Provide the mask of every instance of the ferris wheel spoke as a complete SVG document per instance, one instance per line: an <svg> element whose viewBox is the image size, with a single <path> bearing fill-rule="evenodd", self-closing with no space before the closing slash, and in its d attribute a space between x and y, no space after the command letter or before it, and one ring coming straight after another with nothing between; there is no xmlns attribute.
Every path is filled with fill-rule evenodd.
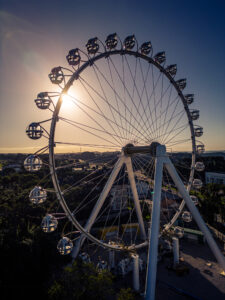
<svg viewBox="0 0 225 300"><path fill-rule="evenodd" d="M181 179L182 179L184 186L187 186L188 182L188 177L187 179L184 175L184 172L180 171L179 168L176 168L176 170ZM174 166L177 166L175 163ZM190 171L190 168L189 169ZM177 192L178 194L178 191Z"/></svg>
<svg viewBox="0 0 225 300"><path fill-rule="evenodd" d="M169 108L170 107L171 109L173 105L178 103L176 102L179 101L179 95L177 95L173 98L172 102L170 101L171 97L171 94L170 96L170 100L169 98L168 104L166 108L162 113L163 116L164 114L164 119L163 124L166 124L165 120L170 117L166 117L168 116ZM175 110L176 112L176 107Z"/></svg>
<svg viewBox="0 0 225 300"><path fill-rule="evenodd" d="M148 107L151 117L152 121L153 119L152 112L150 104L151 102L152 97L156 88L157 88L159 81L162 75L162 73L160 72L155 83L153 84L152 80L150 82L150 80L149 78L150 83L149 81L149 87L151 82L153 85L152 88L152 90L150 96L149 95L147 91L147 90L146 88L147 101L146 106L144 108L145 111L147 108ZM151 68L151 66L148 67ZM155 132L155 127L154 130Z"/></svg>
<svg viewBox="0 0 225 300"><path fill-rule="evenodd" d="M166 108L164 111L159 114L160 115L156 117L156 118L155 120L152 114L151 115L151 121L150 128L153 128L154 126L154 133L157 133L157 129L161 128L161 121L160 122L160 124L158 128L157 127L156 129L154 124L159 120L160 117L160 120L161 120L162 117L166 111ZM163 98L166 94L170 86L170 84L168 87L162 95L162 100ZM161 96L160 98L156 104L156 109L161 101ZM155 140L155 135L154 138ZM164 121L165 123L165 120Z"/></svg>
<svg viewBox="0 0 225 300"><path fill-rule="evenodd" d="M150 128L154 126L154 133L156 134L160 134L156 132L158 132L159 128L161 128L161 120L162 116L165 112L167 110L165 110L162 112L160 107L160 112L158 116L157 113L156 113L158 109L157 109L160 103L162 103L163 98L164 98L168 91L171 86L170 82L168 86L163 92L163 86L161 92L161 96L155 105L153 109L154 109L155 114L155 118L153 117L153 113L151 112L151 120ZM159 80L161 77L161 72L157 80L155 85L153 86L153 90L151 94L150 99L151 100L152 97L152 95L155 100L154 94L155 96L155 90L159 82ZM158 121L160 118L160 124L157 128L155 125ZM154 103L156 102L152 100L151 102L150 100L149 103ZM151 111L150 105L149 107L150 111ZM156 136L154 136L154 139L156 139ZM162 83L163 81L163 76L162 78Z"/></svg>
<svg viewBox="0 0 225 300"><path fill-rule="evenodd" d="M162 110L162 106L163 92L163 86L164 80L163 82L164 78L164 75L162 78L161 92L160 103L159 116L160 118L159 122L160 124L159 128L161 125L161 117L162 113L161 115ZM156 130L156 132L157 130L159 135L160 135L160 131L158 127Z"/></svg>
<svg viewBox="0 0 225 300"><path fill-rule="evenodd" d="M122 224L121 223L121 213L123 208L124 210L124 204L128 207L130 206L130 201L129 197L127 197L127 192L125 192L126 188L125 183L125 173L123 176L122 193L121 199L120 202L120 206L119 211L114 221L111 225L111 228L118 220L118 226L119 228ZM129 210L129 217L127 221L123 230L122 236L119 237L119 231L117 234L117 238L120 238L122 240L128 226L131 222L134 211L134 206L132 210ZM129 237L131 238L130 243L134 243L132 241L132 234L130 231L131 236ZM124 195L127 199L126 200L123 204Z"/></svg>
<svg viewBox="0 0 225 300"><path fill-rule="evenodd" d="M129 71L130 75L132 79L133 85L133 91L131 96L130 96L132 100L134 97L134 90L135 90L139 99L139 103L138 106L137 106L134 101L134 105L137 113L138 112L140 111L140 102L141 104L142 110L142 114L138 114L140 115L140 117L139 121L143 121L145 125L146 130L147 129L146 122L149 122L149 118L147 117L146 112L143 108L141 96L137 87L136 80L135 81L136 73L136 69L137 61L136 59L135 70L135 76L133 76L130 65L128 62L126 55L125 58ZM146 119L144 120L143 116L145 116Z"/></svg>
<svg viewBox="0 0 225 300"><path fill-rule="evenodd" d="M118 93L118 92L112 84L111 86L111 84L100 69L97 65L95 65L95 69L97 69L99 73L104 80L110 88L112 90L113 94L117 96L117 101L119 98L120 103L122 103L125 110L124 112L124 116L121 115L121 109L116 109L110 102L110 107L118 113L120 117L122 117L124 121L123 124L124 122L123 126L125 126L125 131L126 135L128 131L127 124L128 123L127 116L127 112L126 97L124 93L124 101L122 98ZM97 91L95 92L101 97ZM108 62L109 64L109 59ZM135 128L134 125L133 127ZM111 71L111 68L110 69Z"/></svg>
<svg viewBox="0 0 225 300"><path fill-rule="evenodd" d="M107 226L107 230L109 230L110 231L113 226L118 223L118 227L117 225L118 229L120 225L120 216L123 203L123 197L120 201L120 211L114 217L113 222L111 221L110 223L110 213L112 212L113 206L113 204L110 200L107 206L103 209L101 214L96 218L96 222L101 219L102 216L107 212L107 213L104 224L103 228L105 229ZM122 179L124 184L125 174L121 175L122 167L119 174L118 173L119 178L115 181L115 185L117 184L121 181ZM117 229L117 237L119 233ZM122 188L123 189L124 185Z"/></svg>
<svg viewBox="0 0 225 300"><path fill-rule="evenodd" d="M102 175L97 176L93 179L94 178L87 180L87 179L92 176L98 172L98 169L97 171L95 170L96 171L92 172L88 175L84 177L80 180L77 181L69 187L63 190L63 195L65 195L71 192L72 191L79 185L81 186L84 185L84 180L85 182L85 184L91 183L94 179L95 179L95 180L97 179L101 179ZM79 207L82 204L83 200L79 205L77 209L73 211L73 213L76 212ZM100 184L100 183L104 178L101 180L100 180L98 184Z"/></svg>
<svg viewBox="0 0 225 300"><path fill-rule="evenodd" d="M176 137L180 135L178 134L180 134L185 130L188 128L189 124L187 124L189 123L185 124L182 126L181 126L175 130L172 131L174 132L178 130L178 129L183 128L176 134L174 134L172 138L171 138L167 141L165 142L168 143L174 139Z"/></svg>
<svg viewBox="0 0 225 300"><path fill-rule="evenodd" d="M146 182L147 177L144 177L140 176L139 171L141 170L143 173L144 169L144 165L141 164L140 161L137 160L137 158L133 158L132 161L133 167L134 165L134 171L135 169L137 170L133 172L135 173L135 178L137 178L137 181L138 183L142 182ZM141 187L141 194L143 191L143 187ZM148 185L148 189L150 189L150 185ZM151 165L151 163L148 164Z"/></svg>
<svg viewBox="0 0 225 300"><path fill-rule="evenodd" d="M146 74L146 78L144 78L143 68L142 67L141 62L138 64L140 65L140 69L143 82L143 88L141 98L142 100L143 96L142 98L143 93L145 94L146 104L147 105L142 104L142 108L144 112L145 110L145 114L147 117L148 122L147 126L147 130L149 139L153 140L154 139L155 129L155 124L153 121L153 116L151 106L151 96L149 96L147 85L146 83L147 81L150 69L150 65L149 63L148 68ZM147 116L147 112L151 114ZM150 86L149 82L148 84L148 88ZM159 79L160 77L160 73L158 78ZM153 85L153 89L155 88ZM140 59L139 60L140 62Z"/></svg>
<svg viewBox="0 0 225 300"><path fill-rule="evenodd" d="M142 157L142 155L135 155L133 159L135 159L139 164L140 166L141 164L141 168L144 172L144 169L148 175L148 173L147 170L154 160L155 159L151 157L149 158L145 157L147 158Z"/></svg>
<svg viewBox="0 0 225 300"><path fill-rule="evenodd" d="M170 119L168 124L171 124L172 120L176 121L175 120L177 121L174 123L172 127L166 135L163 135L164 137L162 141L162 142L166 143L166 142L170 135L177 126L179 126L179 122L181 121L183 116L184 116L184 111L182 112L178 112L178 114L174 116L173 115L173 119L171 116L171 119ZM178 116L179 118L176 120L176 119Z"/></svg>
<svg viewBox="0 0 225 300"><path fill-rule="evenodd" d="M81 104L92 111L93 111L99 115L99 114L99 113L92 109L87 105L84 104L80 101L74 97L70 95L67 95L72 98L71 99L72 103L73 103L89 118L100 128L107 133L105 130L105 129L100 123L96 121L96 119L92 117L88 111L86 110L80 105L78 104ZM101 114L100 115L100 116L104 118L106 120L111 124L112 121ZM116 139L114 135L113 136L113 137L117 144L118 142L120 145L120 142ZM75 122L71 120L69 120L67 121L73 122ZM63 118L59 116L59 118L64 119L66 118ZM84 123L83 126L85 126Z"/></svg>
<svg viewBox="0 0 225 300"><path fill-rule="evenodd" d="M169 127L171 122L173 119L173 117L179 103L179 98L178 98L176 103L173 109L173 111L169 119L169 121L165 130L164 129L164 133L166 133Z"/></svg>
<svg viewBox="0 0 225 300"><path fill-rule="evenodd" d="M165 122L166 123L161 124L158 128L159 129L163 128L166 124L168 124L173 120L174 120L181 115L183 115L183 110L179 111L176 115L174 115L171 121L170 119ZM156 139L163 136L167 134L167 132L163 133L162 131L159 136L158 134L156 137Z"/></svg>
<svg viewBox="0 0 225 300"><path fill-rule="evenodd" d="M135 157L132 161L134 161L134 165L135 165L137 169L141 169L141 170L144 174L146 173L148 174L140 177L140 179L138 174L136 174L136 175L139 181L143 180L143 181L148 183L149 187L149 191L151 187L151 179L149 179L153 177L149 176L150 173L153 174L153 168L154 160L150 161L147 166L142 162Z"/></svg>
<svg viewBox="0 0 225 300"><path fill-rule="evenodd" d="M134 129L144 137L143 131L139 131L142 130L142 126L139 121L138 123L137 117L135 117L133 112L131 111L132 107L132 105L131 104L131 109L127 106L126 93L132 101L133 104L133 100L130 95L127 88L125 83L121 77L117 69L111 59L110 60L110 61L115 69L120 81L121 81L123 89L124 89L124 99L119 95L117 90L114 90L114 91L117 95L118 98L122 104L125 110L124 114L125 116L124 118L126 123L124 124L130 124L132 127ZM112 85L110 83L101 71L99 69L99 71L102 76L102 77L110 88L113 89ZM135 123L133 125L131 121L127 120L128 116L128 111L130 115L130 120L132 115L132 121L133 119ZM141 129L138 128L141 126ZM125 74L124 77L125 79ZM127 130L127 127L126 128Z"/></svg>
<svg viewBox="0 0 225 300"><path fill-rule="evenodd" d="M127 230L128 229L134 214L135 208L133 207L130 212L129 217L124 227L123 232L120 239L123 240ZM132 231L130 231L130 243L132 246L133 242L132 235Z"/></svg>
<svg viewBox="0 0 225 300"><path fill-rule="evenodd" d="M121 70L122 74L122 82L124 83L120 89L121 96L118 96L120 101L122 105L122 108L120 105L120 110L121 108L124 112L125 119L128 120L129 118L129 122L127 122L125 121L126 134L129 133L129 139L132 140L132 132L131 127L132 125L132 130L135 126L135 121L133 126L132 122L134 118L133 117L133 113L132 111L133 107L131 106L129 111L128 109L128 105L130 104L126 102L128 102L126 88L125 89L127 79L125 70L124 57L125 56L121 55L121 66L119 66L123 69ZM119 80L118 79L118 75L116 74L115 73L115 65L112 64L112 60L109 56L107 59L110 66L110 63L112 67L113 67L115 79ZM119 93L119 89L114 87L114 91L116 91L116 93ZM105 76L104 79L106 80Z"/></svg>
<svg viewBox="0 0 225 300"><path fill-rule="evenodd" d="M89 96L90 100L91 99L98 110L98 115L99 115L104 118L106 122L113 131L115 133L116 133L115 129L112 124L116 125L118 129L119 127L116 121L115 122L114 114L113 116L114 120L110 120L112 119L108 117L107 118L104 112L102 110L97 102L91 94L87 88L84 84L84 82L87 86L87 82L79 76L79 81ZM105 102L108 103L106 104L110 107L111 113L112 111L112 105L110 105L106 98L99 93L98 93L95 91L98 96ZM88 83L89 88L91 87ZM122 145L122 140L121 143ZM86 106L87 108L87 105ZM96 110L95 111L96 113Z"/></svg>
<svg viewBox="0 0 225 300"><path fill-rule="evenodd" d="M179 134L185 130L187 128L188 124L183 124L185 125L181 125L181 126L177 128L172 130L172 129L168 132L161 134L162 135L157 137L158 139L168 134L173 133L182 128L182 131L179 131L181 132L177 134L176 133L174 137L175 137ZM166 145L168 142L168 141L164 142L161 142L161 143Z"/></svg>
<svg viewBox="0 0 225 300"><path fill-rule="evenodd" d="M144 108L145 112L148 107L148 109L150 114L150 118L152 121L152 123L150 124L150 128L146 129L149 130L152 126L152 132L155 132L156 128L155 127L155 123L153 121L154 120L152 111L151 106L151 102L152 102L151 100L156 88L157 88L157 86L161 76L162 76L162 73L160 72L157 79L155 84L153 84L152 89L150 96L149 95L147 91L147 90L146 88L146 93L147 101L146 106Z"/></svg>
<svg viewBox="0 0 225 300"><path fill-rule="evenodd" d="M136 127L132 124L131 125L136 131L139 135L138 138L139 140L146 141L146 137L144 133L143 135L143 132L142 132ZM85 84L87 84L93 92L99 96L101 99L101 96L93 87L89 85L89 83L84 80L84 79L80 77L81 80L85 82ZM125 119L125 117L121 114L119 113L121 112L118 112L125 121L129 123L129 120ZM116 90L115 92L122 103L123 103L123 99L122 101L121 98L117 92ZM130 112L129 108L126 106L128 111ZM112 105L112 109L117 110L113 107ZM111 87L110 83L109 84Z"/></svg>
<svg viewBox="0 0 225 300"><path fill-rule="evenodd" d="M109 100L108 102L107 97L102 85L102 84L99 78L98 74L96 70L97 70L99 69L95 67L95 64L93 64L93 69L98 82L103 95L104 101L106 102L111 113L111 115L114 121L117 126L118 131L119 129L119 133L121 136L120 128L117 123L112 109L111 105L109 105ZM113 128L114 133L116 133L116 130L111 125L112 130ZM121 145L123 143L122 139L121 141Z"/></svg>
<svg viewBox="0 0 225 300"><path fill-rule="evenodd" d="M127 115L127 103L126 105L127 99L126 94L125 85L121 88L123 88L123 92L124 106L124 112L125 118L126 120L128 116ZM122 62L122 75L123 81L124 83L126 79L125 78L124 62L124 59L123 55L121 56ZM131 117L131 113L130 115L130 123L132 123ZM127 129L127 121L125 124L125 125ZM110 63L110 61L108 58L108 62ZM132 106L131 108L131 112L132 112Z"/></svg>
<svg viewBox="0 0 225 300"><path fill-rule="evenodd" d="M166 94L168 93L169 89L172 85L169 81L167 88L166 86L165 92L163 87L164 77L162 76L160 76L158 80L157 78L157 83L156 83L152 92L153 99L152 102L154 105L155 118L153 118L152 123L155 123L156 125L155 129L156 135L158 135L160 134L159 129L161 126L161 120L162 116L165 112L165 109L162 113L162 101ZM156 88L157 87L159 82L161 77L161 86L160 90L161 90L159 98L157 102L156 101L156 96L159 92L157 93ZM152 70L153 82L154 84L154 73ZM159 127L158 125L158 121L160 121ZM157 107L160 106L160 108Z"/></svg>
<svg viewBox="0 0 225 300"><path fill-rule="evenodd" d="M147 220L150 221L151 215L151 211L150 204L151 199L149 199L149 194L151 191L151 184L149 180L148 179L147 181L145 177L144 181L142 178L138 179L138 182L141 188L140 194L141 192L142 196L142 204L144 201L144 204L142 206L142 214L144 217L144 212L146 205L149 215L150 218ZM142 165L141 167L140 164L135 158L133 161L134 163L134 167L135 165L137 169L142 169ZM143 190L143 182L147 184L148 186L147 190ZM144 198L143 200L143 196L144 194Z"/></svg>
<svg viewBox="0 0 225 300"><path fill-rule="evenodd" d="M154 109L155 120L156 121L154 121L156 125L156 130L158 126L157 124L156 109L156 102L155 87L153 90L153 103L154 107L153 111ZM151 66L152 71L152 75L153 87L155 84L154 74L153 65L151 65Z"/></svg>
<svg viewBox="0 0 225 300"><path fill-rule="evenodd" d="M151 65L151 71L152 69L151 75L153 88L152 89L151 95L149 99L149 108L151 112L151 122L150 126L152 126L154 123L154 139L156 139L157 132L158 130L158 126L157 122L159 117L157 115L157 108L160 102L160 98L156 103L156 88L157 88L161 78L162 81L163 77L160 73L155 84L154 71L153 73L153 68Z"/></svg>
<svg viewBox="0 0 225 300"><path fill-rule="evenodd" d="M71 125L81 129L82 130L86 131L93 135L97 136L96 134L90 131L91 130L95 131L93 132L98 132L106 134L107 137L117 137L121 139L126 139L116 134L114 134L105 130L103 130L93 127L89 126L85 124L68 119L67 119L60 117L59 118L59 119ZM120 144L113 144L118 147L122 145ZM87 128L90 130L83 129L81 128L83 127ZM98 136L99 137L103 139L105 138ZM107 139L104 140L109 142L109 140L105 140Z"/></svg>
<svg viewBox="0 0 225 300"><path fill-rule="evenodd" d="M174 141L170 143L167 142L166 145L171 147L176 145L183 144L187 142L191 142L193 140L189 138L187 139L185 139Z"/></svg>
<svg viewBox="0 0 225 300"><path fill-rule="evenodd" d="M163 113L162 112L162 116L164 113L164 117L163 124L165 124L165 123L167 116L168 111L170 106L170 105L174 104L172 103L177 100L178 96L178 94L175 98L174 101L173 100L171 104L172 93L173 88L172 84L170 85L169 96L167 101L167 105ZM163 132L164 130L164 125L162 129L161 131Z"/></svg>
<svg viewBox="0 0 225 300"><path fill-rule="evenodd" d="M114 69L121 84L122 84L124 101L123 101L121 96L121 99L125 108L125 115L128 115L128 111L130 116L130 120L129 124L133 124L131 123L134 122L135 126L132 126L132 131L133 131L137 125L142 131L143 123L142 125L138 119L137 120L137 115L140 115L140 113L137 109L136 105L133 99L134 91L134 85L131 85L132 91L132 96L129 92L129 88L127 86L126 81L128 81L128 73L126 77L125 76L125 66L124 61L126 58L125 56L125 59L123 54L122 57L122 78L117 67L111 58L112 57L109 58L112 65ZM135 61L135 75L137 71L137 65ZM135 113L132 108L136 108L136 116L134 115ZM129 108L127 104L129 98ZM128 96L128 100L126 96L126 94ZM130 70L131 74L133 73Z"/></svg>
<svg viewBox="0 0 225 300"><path fill-rule="evenodd" d="M100 185L101 185L103 180L105 180L112 170L111 169L106 172L106 174L95 175L100 171L98 169L91 172L86 176L85 176L81 179L77 181L69 187L64 190L63 192L64 196L65 194L70 192L78 186L86 185L95 181L98 180L97 185L96 183L94 189ZM72 212L75 213L80 208L83 203L86 203L86 200L89 195L89 194L79 203L78 207ZM94 190L92 189L90 193Z"/></svg>
<svg viewBox="0 0 225 300"><path fill-rule="evenodd" d="M120 132L120 128L119 131L119 135L116 134L116 131L111 121L109 121L110 119L105 117L105 115L102 111L99 106L97 106L99 111L100 111L101 116L104 118L114 133L114 134L111 135L114 137L114 140L118 140L116 139L115 138L116 135L119 139L120 140L116 142L119 142L121 146L123 142L122 141L120 137L121 133ZM103 126L98 122L97 123L96 119L91 116L87 111L83 110L82 111L86 113L85 114L89 116L89 118L93 121L100 127L104 130L105 130ZM116 122L115 121L114 114L113 116L113 120L114 118L113 124L116 124L117 128L119 128ZM108 103L107 100L106 102ZM96 104L96 101L95 102Z"/></svg>
<svg viewBox="0 0 225 300"><path fill-rule="evenodd" d="M134 77L132 76L133 78L134 83L136 81L137 71L137 59L135 62L135 66ZM133 83L132 90L132 99L134 99L135 87L135 86ZM131 105L131 112L132 114L133 112L133 105ZM132 122L131 114L130 115L130 122ZM122 59L124 62L124 57L122 54ZM124 86L124 96L125 94L125 84ZM123 66L123 74L124 72L124 64ZM131 132L133 132L133 128L132 127ZM126 60L127 62L127 59Z"/></svg>
<svg viewBox="0 0 225 300"><path fill-rule="evenodd" d="M67 145L76 146L86 147L90 148L89 147L94 149L97 148L108 149L119 150L121 149L117 146L110 145L94 144L78 143L62 142L64 141L60 142L56 141L55 144Z"/></svg>
<svg viewBox="0 0 225 300"><path fill-rule="evenodd" d="M103 181L107 179L110 174L112 170L111 169L108 173L103 176L98 176L88 182L95 181L95 183L98 178L98 182L97 183L91 190L84 198L79 204L75 210L72 212L75 214L77 214L81 212L85 207L89 207L91 204L97 200L98 200L99 195L98 194L94 197L88 200L88 198L96 189L97 188L101 186L104 182ZM96 221L98 221L110 205L110 202L109 205L104 209L100 215L99 213L95 220ZM120 178L116 180L119 181L122 177L118 175L119 177ZM117 181L113 182L116 183L116 182Z"/></svg>
<svg viewBox="0 0 225 300"><path fill-rule="evenodd" d="M45 153L49 148L48 144L47 146L44 147L38 150L33 154L35 155L39 154L38 155Z"/></svg>
<svg viewBox="0 0 225 300"><path fill-rule="evenodd" d="M119 79L126 91L127 95L128 95L133 107L136 109L136 112L139 117L140 119L141 117L141 115L139 111L138 112L137 107L129 92L128 88L126 86L125 82L123 82L123 80L120 75L118 70L113 62L111 58L110 59L110 60L113 66L115 71L117 74ZM139 126L141 131L142 130L143 130L144 125L146 128L146 125L144 124L142 119L141 118L142 123L141 125L140 121L136 118L138 117L135 117L133 111L132 113L128 106L124 104L127 110L132 116L133 118L136 122L136 126ZM102 74L103 76L104 78L104 74ZM108 83L109 85L111 84L109 83ZM123 100L122 101L123 103Z"/></svg>
<svg viewBox="0 0 225 300"><path fill-rule="evenodd" d="M84 177L80 180L74 183L76 184L72 185L68 188L63 191L64 194L68 189L69 192L70 188L72 188L77 184L81 184L82 180L86 179L99 171L98 169L96 170L95 170L91 172L86 176ZM55 167L56 171L61 170L59 169L64 169L74 167L76 166L76 163L72 162L74 163L65 164L57 166ZM89 163L93 163L92 164L97 162L99 160L97 159L89 161ZM109 162L110 163L111 163L115 160L114 159ZM108 165L106 164L106 163L102 165L104 166ZM90 181L85 181L88 182Z"/></svg>
<svg viewBox="0 0 225 300"><path fill-rule="evenodd" d="M147 168L150 163L152 163L153 160L154 162L154 158L151 156L146 155L142 154L138 154L134 156L134 158L142 162L143 166L145 166ZM147 162L147 166L146 164Z"/></svg>
<svg viewBox="0 0 225 300"><path fill-rule="evenodd" d="M120 144L116 144L99 135L95 134L97 133L91 132L91 131L81 127L82 126L90 129L94 129L94 128L90 128L90 126L79 123L79 126L77 123L79 122L72 121L72 122L68 120L61 117L60 116L60 120L61 120L66 123L70 124L70 125L94 136L100 139L101 140L103 140L118 147L120 146ZM104 131L105 132L103 133L107 133L109 137L110 136L113 135ZM96 131L104 132L102 131L98 130L100 129L95 129Z"/></svg>
<svg viewBox="0 0 225 300"><path fill-rule="evenodd" d="M84 103L80 100L76 98L69 94L68 95L71 99L72 102L82 110L85 114L89 116L91 114L88 114L86 110L81 107L80 105L84 106L86 108L99 116L104 119L111 123L116 125L117 126L121 127L122 130L126 130L125 128L120 126L119 124L115 123L115 122L104 115L103 115L88 105ZM98 122L92 118L91 118L101 129L102 127L103 126L98 124L100 123ZM140 138L140 137L135 135L139 140ZM120 116L122 115L117 111ZM142 140L144 141L143 138Z"/></svg>
<svg viewBox="0 0 225 300"><path fill-rule="evenodd" d="M150 63L148 66L147 71L145 77L144 74L143 69L141 63L140 58L138 59L141 73L142 80L143 82L143 86L141 94L141 100L144 93L145 91L145 95L146 101L148 104L149 106L148 100L149 102L149 98L146 86L146 83L147 81L150 68ZM152 128L149 117L147 117L148 123L148 130L150 138L153 139L153 136L154 128ZM146 111L147 105L146 108L140 99L139 105L140 105L140 103L142 103L142 107L143 111ZM149 110L151 113L150 107ZM151 114L151 118L152 120L152 116ZM139 110L139 106L138 107Z"/></svg>
<svg viewBox="0 0 225 300"><path fill-rule="evenodd" d="M154 167L154 162L155 160L152 156L150 160L148 159L144 159L143 157L139 156L135 156L135 161L136 159L138 163L141 167L142 171L146 172L147 176L151 173L149 172L152 171ZM152 178L153 178L153 176L149 176ZM151 175L153 175L152 173Z"/></svg>
<svg viewBox="0 0 225 300"><path fill-rule="evenodd" d="M112 75L112 71L110 65L108 57L107 59L107 63L110 75L110 77L112 84L113 88L113 92L116 103L116 108L118 112L119 110L119 106L118 102L117 95L115 92L116 88L115 87L114 79ZM123 125L121 116L119 113L120 123L120 127L123 128ZM127 139L127 129L126 129L124 137L125 135ZM125 115L125 120L126 118L126 113ZM128 123L125 123L125 127L126 125Z"/></svg>
<svg viewBox="0 0 225 300"><path fill-rule="evenodd" d="M144 178L142 179L146 180L147 183L148 181L149 186L153 188L153 180L154 168L154 164L155 160L152 158L148 163L146 167L146 161L142 161L137 157L135 157L135 160L136 162L139 166L144 174Z"/></svg>
<svg viewBox="0 0 225 300"><path fill-rule="evenodd" d="M164 196L162 205L164 206L164 211L166 211L166 214L163 214L164 219L162 220L163 222L162 226L164 227L164 225L169 223L172 218L177 211L177 207L179 207L179 204L178 204L176 199L177 195L177 193L171 185L171 181L170 177L166 168L164 166L163 171L163 184L162 182ZM167 191L169 187L170 192L168 193ZM168 195L166 194L167 192L168 194ZM175 196L176 194L176 198Z"/></svg>

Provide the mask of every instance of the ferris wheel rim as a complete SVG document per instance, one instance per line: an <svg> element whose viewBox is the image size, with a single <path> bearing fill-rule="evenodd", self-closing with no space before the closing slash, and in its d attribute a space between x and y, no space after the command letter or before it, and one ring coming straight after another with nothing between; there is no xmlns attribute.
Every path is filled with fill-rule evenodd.
<svg viewBox="0 0 225 300"><path fill-rule="evenodd" d="M108 57L112 55L129 55L143 59L149 63L155 66L158 70L164 74L171 83L177 92L179 97L182 102L188 119L191 136L192 144L192 159L191 163L189 179L187 189L189 192L194 176L194 169L196 154L196 147L194 129L193 121L191 117L189 109L184 96L173 77L167 72L163 66L155 62L153 58L145 55L137 51L126 50L122 49L115 49L117 50L105 51L90 58L85 62L76 70L74 72L62 90L59 96L56 106L54 110L50 129L49 144L49 154L50 168L52 179L56 192L59 201L68 218L72 221L73 225L83 234L90 240L104 248L116 250L122 250L125 248L107 244L101 241L85 230L76 219L73 214L68 207L60 188L56 172L55 161L55 152L54 154L55 140L54 142L57 120L58 122L58 117L62 103L62 99L64 94L66 94L75 81L83 71L95 62L100 59ZM168 230L172 226L179 216L185 204L183 199L178 210L175 214L171 220L165 227L162 231ZM140 245L130 246L129 249L130 250L139 248L141 244ZM142 243L143 246L147 245L147 243Z"/></svg>

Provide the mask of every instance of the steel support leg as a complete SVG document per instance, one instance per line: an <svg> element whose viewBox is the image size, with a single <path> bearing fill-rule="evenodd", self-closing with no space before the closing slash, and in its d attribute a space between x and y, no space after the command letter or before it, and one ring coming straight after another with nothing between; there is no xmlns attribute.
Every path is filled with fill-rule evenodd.
<svg viewBox="0 0 225 300"><path fill-rule="evenodd" d="M94 207L90 216L84 228L88 232L89 232L106 198L122 166L124 162L124 158L122 155L117 162L100 196ZM84 234L82 234L80 238L77 241L73 249L72 253L72 257L74 260L77 256L86 238Z"/></svg>
<svg viewBox="0 0 225 300"><path fill-rule="evenodd" d="M155 300L155 294L156 276L157 270L158 248L158 242L159 234L160 218L161 196L162 182L163 170L163 166L165 154L165 147L161 145L157 147L156 153L155 172L155 180L153 200L153 205L151 221L150 240L147 269L146 288L146 300Z"/></svg>
<svg viewBox="0 0 225 300"><path fill-rule="evenodd" d="M176 267L179 263L179 239L175 237L172 238L173 254L173 266Z"/></svg>
<svg viewBox="0 0 225 300"><path fill-rule="evenodd" d="M169 173L180 193L185 201L186 204L193 216L200 229L203 233L210 247L218 262L224 271L225 271L225 258L218 247L209 230L201 216L199 212L186 189L175 168L169 158L167 156L166 160L165 165Z"/></svg>
<svg viewBox="0 0 225 300"><path fill-rule="evenodd" d="M139 256L138 254L134 254L130 257L132 257L133 267L133 288L135 291L139 291L140 287L139 272Z"/></svg>
<svg viewBox="0 0 225 300"><path fill-rule="evenodd" d="M139 199L136 186L133 169L131 159L129 156L125 158L125 161L128 173L128 176L132 192L133 195L135 208L139 224L140 228L141 235L142 239L146 240L146 235L143 218L140 205Z"/></svg>

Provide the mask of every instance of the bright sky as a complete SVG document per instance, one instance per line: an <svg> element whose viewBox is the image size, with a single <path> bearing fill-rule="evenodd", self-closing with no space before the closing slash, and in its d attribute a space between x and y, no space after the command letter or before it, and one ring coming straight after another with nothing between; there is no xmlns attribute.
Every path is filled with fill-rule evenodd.
<svg viewBox="0 0 225 300"><path fill-rule="evenodd" d="M56 66L68 66L65 57L70 49L78 47L84 49L88 39L97 36L104 41L108 34L116 32L123 40L127 35L135 34L140 43L151 40L153 45L154 53L165 50L168 64L176 63L178 67L177 79L182 78L187 78L187 86L185 93L195 93L195 102L193 107L200 109L200 119L197 123L204 127L204 135L201 139L204 143L207 150L225 150L225 58L224 54L225 44L225 3L221 0L208 1L200 0L179 1L175 0L150 1L116 0L112 1L102 0L73 0L55 1L47 0L43 1L29 0L1 0L0 9L0 37L1 41L0 58L0 152L32 152L34 147L43 146L44 142L30 140L25 133L26 126L33 121L39 121L49 117L49 113L38 110L34 103L34 99L39 92L54 89L48 78L49 71Z"/></svg>

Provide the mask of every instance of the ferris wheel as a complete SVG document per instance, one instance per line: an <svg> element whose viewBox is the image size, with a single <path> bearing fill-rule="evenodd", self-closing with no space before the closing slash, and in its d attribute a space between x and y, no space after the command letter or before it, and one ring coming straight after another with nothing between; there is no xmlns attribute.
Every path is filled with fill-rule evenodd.
<svg viewBox="0 0 225 300"><path fill-rule="evenodd" d="M193 195L191 199L188 192L193 188L197 189L202 187L201 179L195 178L194 173L204 170L204 164L197 159L204 150L204 144L198 140L203 134L203 128L195 123L199 117L199 110L191 108L195 95L182 93L186 86L186 79L175 79L177 68L176 64L166 65L166 56L164 51L153 54L152 42L145 42L140 45L134 35L128 36L123 41L115 34L109 34L104 43L96 37L88 40L85 51L79 48L71 49L66 57L69 67L54 67L49 74L50 81L57 87L54 91L38 93L35 103L39 109L49 111L51 116L43 121L30 123L26 131L28 137L35 140L44 138L48 141L39 151L27 157L24 163L25 169L32 172L39 171L43 164L47 164L50 170L54 191L42 186L36 186L30 193L31 203L40 204L46 200L48 192L54 192L60 204L59 211L50 211L41 224L43 231L50 232L56 230L59 221L66 218L71 222L73 229L63 233L57 247L61 254L71 254L75 259L87 240L106 249L114 251L137 251L150 245L149 252L149 271L147 292L154 300L154 291L157 259L158 237L169 231L178 237L182 237L182 228L173 225L180 216L184 222L190 222L193 216L213 248L217 247L196 208L197 200ZM74 158L73 152L78 152L81 147L84 151L83 160ZM191 152L191 158L182 160L178 155L182 152ZM217 248L215 255L224 266L224 259ZM49 152L49 162L43 162L40 155ZM62 157L65 152L70 153L65 161Z"/></svg>

